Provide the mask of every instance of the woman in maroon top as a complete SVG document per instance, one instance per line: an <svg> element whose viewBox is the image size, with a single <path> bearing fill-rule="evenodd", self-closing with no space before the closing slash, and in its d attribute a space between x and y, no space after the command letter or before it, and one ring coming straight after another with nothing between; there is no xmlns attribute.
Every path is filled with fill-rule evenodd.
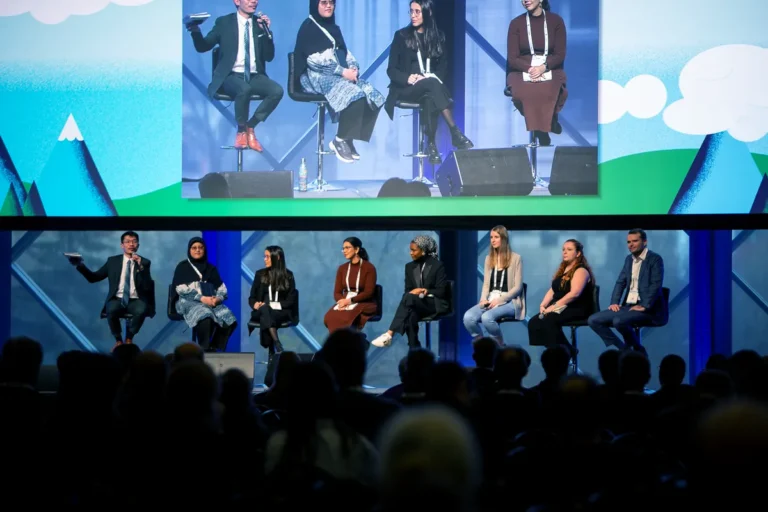
<svg viewBox="0 0 768 512"><path fill-rule="evenodd" d="M336 303L325 315L324 322L330 333L342 328L354 327L361 330L369 318L375 314L377 310L374 294L377 280L376 268L368 260L367 251L362 247L362 243L357 237L349 237L343 241L342 251L348 262L341 265L337 271L334 290L334 298Z"/></svg>
<svg viewBox="0 0 768 512"><path fill-rule="evenodd" d="M567 39L565 25L563 19L549 10L549 0L521 0L527 12L511 21L508 33L507 82L515 106L525 118L527 130L533 131L540 145L547 146L551 144L549 132L558 134L563 132L556 115L562 110L568 95L564 67Z"/></svg>

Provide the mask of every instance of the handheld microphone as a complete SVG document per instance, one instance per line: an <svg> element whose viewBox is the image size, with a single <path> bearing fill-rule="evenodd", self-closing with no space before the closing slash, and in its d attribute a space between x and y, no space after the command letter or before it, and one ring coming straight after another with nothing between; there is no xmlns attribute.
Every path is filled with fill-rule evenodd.
<svg viewBox="0 0 768 512"><path fill-rule="evenodd" d="M260 22L263 29L266 33L269 38L272 39L272 33L268 25L267 24L260 21L264 15L264 13L260 11L256 13L257 18Z"/></svg>

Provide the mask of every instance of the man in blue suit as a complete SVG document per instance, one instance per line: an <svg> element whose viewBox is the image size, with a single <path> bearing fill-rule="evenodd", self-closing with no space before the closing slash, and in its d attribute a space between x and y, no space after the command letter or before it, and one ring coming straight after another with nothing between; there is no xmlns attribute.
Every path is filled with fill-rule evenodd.
<svg viewBox="0 0 768 512"><path fill-rule="evenodd" d="M665 324L668 310L664 303L663 287L664 267L662 256L647 249L647 234L642 229L632 229L627 236L627 243L630 254L626 258L621 272L616 282L611 299L611 304L608 309L591 315L588 320L589 326L597 333L607 346L614 345L621 349L624 347L646 353L635 333L633 327L640 326ZM623 342L612 332L612 326L623 336Z"/></svg>

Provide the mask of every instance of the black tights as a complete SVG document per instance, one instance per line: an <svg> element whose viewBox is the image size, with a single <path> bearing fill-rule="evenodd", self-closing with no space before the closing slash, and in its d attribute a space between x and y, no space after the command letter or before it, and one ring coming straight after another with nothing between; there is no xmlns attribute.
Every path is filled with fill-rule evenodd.
<svg viewBox="0 0 768 512"><path fill-rule="evenodd" d="M225 351L228 341L235 329L237 325L236 323L226 327L219 326L210 318L206 318L198 322L195 328L197 335L197 341L201 348L206 351Z"/></svg>

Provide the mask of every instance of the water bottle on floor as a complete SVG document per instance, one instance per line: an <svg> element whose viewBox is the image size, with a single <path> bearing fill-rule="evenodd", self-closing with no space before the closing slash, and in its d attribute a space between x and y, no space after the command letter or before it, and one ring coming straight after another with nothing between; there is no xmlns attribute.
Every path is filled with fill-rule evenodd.
<svg viewBox="0 0 768 512"><path fill-rule="evenodd" d="M307 186L308 172L305 158L302 158L299 171L299 192L307 192Z"/></svg>

